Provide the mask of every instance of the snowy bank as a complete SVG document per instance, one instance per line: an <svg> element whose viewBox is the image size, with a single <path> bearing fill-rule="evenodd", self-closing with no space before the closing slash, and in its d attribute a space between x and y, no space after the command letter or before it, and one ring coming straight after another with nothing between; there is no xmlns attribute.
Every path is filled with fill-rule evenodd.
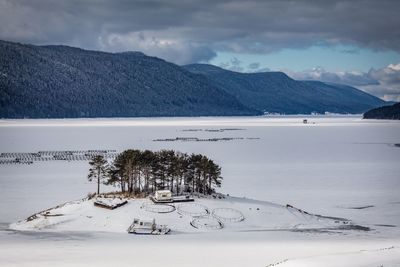
<svg viewBox="0 0 400 267"><path fill-rule="evenodd" d="M154 218L158 224L166 225L171 228L172 233L190 233L214 231L277 231L281 230L288 231L370 230L367 228L356 225L348 220L340 218L322 216L308 213L289 205L285 206L263 201L232 197L226 197L222 199L214 198L196 198L193 203L155 204L147 199L117 199L117 202L128 201L125 205L113 210L104 209L95 205L96 199L85 199L69 202L33 215L25 220L11 224L10 228L14 230L39 231L62 231L109 232L122 233L126 232L134 218ZM110 199L106 203L112 203L116 201ZM102 197L101 201L106 202Z"/></svg>

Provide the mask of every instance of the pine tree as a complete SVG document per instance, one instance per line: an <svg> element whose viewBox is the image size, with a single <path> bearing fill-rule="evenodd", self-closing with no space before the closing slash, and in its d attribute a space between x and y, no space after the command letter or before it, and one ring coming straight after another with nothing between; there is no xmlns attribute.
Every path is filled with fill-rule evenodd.
<svg viewBox="0 0 400 267"><path fill-rule="evenodd" d="M179 195L180 193L187 192L209 194L215 191L213 186L220 187L222 178L221 175L221 168L206 156L199 154L191 154L189 157L187 154L171 150L163 150L155 152L147 150L143 151L130 149L119 154L113 162L110 168L107 167L109 174L109 178L106 184L120 184L122 193L126 192L133 195L142 194L146 195L160 189L169 189ZM93 173L91 177L96 177L97 170L94 166L91 170Z"/></svg>
<svg viewBox="0 0 400 267"><path fill-rule="evenodd" d="M91 167L89 170L88 179L89 181L96 180L97 180L97 194L101 193L100 192L100 183L105 182L108 177L108 171L109 169L107 161L102 155L95 155L89 163Z"/></svg>
<svg viewBox="0 0 400 267"><path fill-rule="evenodd" d="M210 194L214 191L213 186L214 184L216 187L220 187L222 183L222 179L223 179L221 175L221 167L216 164L211 160L209 160L208 166L209 166L207 178L208 178L208 184L207 193Z"/></svg>

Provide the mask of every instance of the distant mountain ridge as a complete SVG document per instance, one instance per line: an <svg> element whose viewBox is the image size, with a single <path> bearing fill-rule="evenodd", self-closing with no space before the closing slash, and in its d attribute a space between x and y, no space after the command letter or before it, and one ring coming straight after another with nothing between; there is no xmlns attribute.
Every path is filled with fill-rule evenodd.
<svg viewBox="0 0 400 267"><path fill-rule="evenodd" d="M7 118L58 118L163 116L255 115L261 113L256 110L246 107L234 97L211 84L202 76L191 73L176 65L157 58L146 56L141 52L114 53L97 52L62 46L42 46L24 45L0 41L0 117Z"/></svg>
<svg viewBox="0 0 400 267"><path fill-rule="evenodd" d="M373 109L366 112L363 116L364 119L377 119L396 120L400 120L400 103L396 103L396 104L390 106L386 106Z"/></svg>
<svg viewBox="0 0 400 267"><path fill-rule="evenodd" d="M265 112L288 114L308 114L313 112L320 113L330 112L333 113L362 113L367 110L374 107L385 105L385 101L352 87L338 84L331 84L315 81L298 81L291 78L282 72L244 73L240 73L227 70L212 65L202 64L192 64L183 66L191 72L204 75L221 89L237 97L241 102L250 107Z"/></svg>
<svg viewBox="0 0 400 267"><path fill-rule="evenodd" d="M57 118L178 116L228 116L259 115L265 112L288 114L308 114L312 112L361 113L372 108L385 105L385 101L348 86L327 84L318 82L303 82L294 80L281 72L270 72L246 74L228 71L211 65L199 64L179 66L154 57L147 56L140 52L110 53L86 50L65 46L36 46L0 41L0 118Z"/></svg>

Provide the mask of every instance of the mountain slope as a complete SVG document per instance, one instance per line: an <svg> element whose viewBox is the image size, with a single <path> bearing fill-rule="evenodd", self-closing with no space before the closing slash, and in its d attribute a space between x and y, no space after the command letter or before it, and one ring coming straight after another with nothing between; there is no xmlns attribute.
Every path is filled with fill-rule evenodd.
<svg viewBox="0 0 400 267"><path fill-rule="evenodd" d="M191 64L183 67L194 73L202 74L221 89L235 96L244 104L252 108L272 113L297 114L301 113L306 114L314 112L321 113L327 112L340 113L361 113L371 108L385 105L386 102L380 99L352 87L348 86L311 81L297 81L292 79L282 72L241 73L225 70L215 66L204 64Z"/></svg>
<svg viewBox="0 0 400 267"><path fill-rule="evenodd" d="M363 118L366 119L385 119L400 120L400 103L396 103L396 104L389 106L381 107L370 110L365 113L364 114Z"/></svg>
<svg viewBox="0 0 400 267"><path fill-rule="evenodd" d="M154 57L149 57L137 52L117 53L109 53L90 51L64 46L36 46L0 41L0 117L7 118L25 118L107 117L162 116L238 115L251 115L260 114L255 110L247 107L242 104L234 97L209 83L203 76L191 73L176 65Z"/></svg>
<svg viewBox="0 0 400 267"><path fill-rule="evenodd" d="M282 72L240 73L225 70L211 65L195 64L181 67L157 58L147 56L138 52L112 53L98 52L63 46L36 46L0 41L0 117L9 118L127 117L148 116L257 115L263 112L293 114L317 112L352 113L361 113L372 108L388 104L382 100L349 86L310 81L295 81Z"/></svg>

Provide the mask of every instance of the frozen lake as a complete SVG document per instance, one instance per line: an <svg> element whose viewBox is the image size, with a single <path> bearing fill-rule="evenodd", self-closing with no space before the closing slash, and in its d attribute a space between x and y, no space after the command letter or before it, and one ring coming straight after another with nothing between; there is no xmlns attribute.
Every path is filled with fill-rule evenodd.
<svg viewBox="0 0 400 267"><path fill-rule="evenodd" d="M149 149L174 149L189 153L202 153L209 156L222 166L224 180L221 191L232 195L271 201L283 204L289 203L313 212L324 213L328 210L339 216L349 216L356 211L347 208L372 205L374 208L360 210L356 213L365 213L365 219L374 219L377 224L393 224L390 218L370 217L370 211L377 215L380 206L393 205L394 210L400 199L399 193L400 185L400 148L393 145L400 142L400 122L364 121L357 117L310 118L307 125L302 124L302 117L276 118L184 118L93 120L42 120L0 121L1 152L34 152L42 150L65 150L114 149L120 151L130 148ZM0 210L1 223L10 222L27 217L34 211L40 210L64 201L80 198L93 191L95 186L87 182L86 178L88 166L87 162L39 162L32 165L0 165L0 205L4 205ZM220 138L228 137L239 138L260 138L211 142L155 142L154 139L176 138L177 137ZM237 129L219 132L211 131L217 129Z"/></svg>
<svg viewBox="0 0 400 267"><path fill-rule="evenodd" d="M308 124L302 124L303 117L263 117L181 118L62 120L0 120L0 152L36 152L42 150L72 150L113 149L120 151L130 148L158 150L163 149L173 149L189 153L202 153L213 159L222 167L223 181L221 192L236 196L270 201L282 204L288 203L312 213L347 218L376 229L370 240L390 238L400 240L400 148L393 145L400 142L400 123L395 121L366 121L357 116L323 117L308 117ZM31 165L0 165L0 223L4 225L25 218L33 213L66 201L84 197L89 192L95 191L95 185L88 182L86 178L88 167L87 162L38 162ZM173 139L177 137L195 137L200 139L217 138L235 138L227 141L152 141L156 139ZM257 242L262 242L263 237L257 237ZM19 235L14 242L23 238Z"/></svg>

